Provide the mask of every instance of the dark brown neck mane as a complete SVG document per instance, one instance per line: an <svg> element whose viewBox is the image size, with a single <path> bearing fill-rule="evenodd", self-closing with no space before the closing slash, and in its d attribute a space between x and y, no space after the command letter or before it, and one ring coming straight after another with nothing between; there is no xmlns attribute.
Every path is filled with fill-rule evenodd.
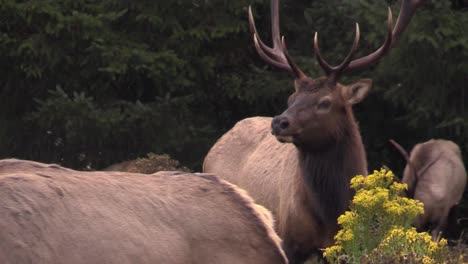
<svg viewBox="0 0 468 264"><path fill-rule="evenodd" d="M349 121L352 121L343 126L339 138L324 151L317 151L307 150L298 146L301 171L302 176L309 189L307 192L311 203L311 213L315 215L324 225L332 225L336 224L337 219L348 207L353 194L349 186L351 178L358 174L366 175L367 171L365 159L365 153L362 141L356 124L351 114Z"/></svg>

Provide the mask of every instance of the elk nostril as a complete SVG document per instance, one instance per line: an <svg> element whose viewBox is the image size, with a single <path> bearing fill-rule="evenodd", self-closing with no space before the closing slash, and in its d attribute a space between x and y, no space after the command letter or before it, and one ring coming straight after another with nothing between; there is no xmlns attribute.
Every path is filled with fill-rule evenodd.
<svg viewBox="0 0 468 264"><path fill-rule="evenodd" d="M277 117L273 118L271 125L272 131L271 131L273 135L279 135L285 132L285 131L290 125L287 117L281 116L275 116Z"/></svg>
<svg viewBox="0 0 468 264"><path fill-rule="evenodd" d="M283 119L284 120L281 120L279 125L281 129L285 129L289 127L289 122L287 120Z"/></svg>

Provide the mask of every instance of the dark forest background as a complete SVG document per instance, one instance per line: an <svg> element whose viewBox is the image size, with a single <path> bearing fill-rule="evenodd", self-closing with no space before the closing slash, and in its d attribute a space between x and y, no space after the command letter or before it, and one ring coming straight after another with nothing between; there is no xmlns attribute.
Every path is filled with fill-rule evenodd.
<svg viewBox="0 0 468 264"><path fill-rule="evenodd" d="M204 156L214 142L240 119L258 115L273 116L285 110L287 96L294 90L289 74L271 69L256 54L248 27L247 8L251 4L263 39L270 43L269 0L44 0L38 1L0 0L0 158L12 157L57 163L77 169L100 169L110 164L143 156L150 152L168 154L195 170L200 170ZM353 73L342 79L344 85L360 78L372 78L374 82L371 95L355 109L367 150L370 170L378 169L383 163L400 173L405 163L386 141L392 137L409 150L414 144L433 138L443 138L455 141L462 149L466 162L468 154L468 4L465 0L431 1L419 10L396 47L378 64L365 71ZM358 56L366 55L379 47L385 38L387 6L391 6L396 20L400 1L343 0L281 0L281 29L287 40L290 53L309 75L317 77L322 74L313 55L313 33L319 31L322 51L331 62L340 62L349 50L354 35L354 23L359 21L361 28L361 43Z"/></svg>

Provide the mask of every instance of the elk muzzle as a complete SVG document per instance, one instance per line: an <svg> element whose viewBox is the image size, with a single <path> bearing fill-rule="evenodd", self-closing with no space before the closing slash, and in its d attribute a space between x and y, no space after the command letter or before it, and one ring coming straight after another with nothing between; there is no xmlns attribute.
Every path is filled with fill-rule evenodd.
<svg viewBox="0 0 468 264"><path fill-rule="evenodd" d="M274 117L271 124L271 133L276 137L279 142L284 143L292 143L293 141L293 136L289 133L290 127L290 122L288 117L284 115L280 115L275 117Z"/></svg>

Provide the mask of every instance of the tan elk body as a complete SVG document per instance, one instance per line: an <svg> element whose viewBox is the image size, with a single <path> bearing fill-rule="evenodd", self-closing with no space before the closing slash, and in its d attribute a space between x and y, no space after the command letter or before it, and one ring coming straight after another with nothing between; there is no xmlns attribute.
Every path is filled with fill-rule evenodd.
<svg viewBox="0 0 468 264"><path fill-rule="evenodd" d="M255 47L261 58L274 67L290 72L294 80L295 92L288 98L288 108L280 115L274 118L262 117L249 118L239 122L221 138L215 144L206 156L203 168L205 172L212 172L246 190L259 203L271 210L277 220L277 230L282 238L287 255L291 263L301 263L312 253L333 243L333 238L338 228L337 217L345 211L352 196L349 184L351 177L360 174L367 175L367 165L365 151L356 121L353 115L352 106L362 101L370 91L371 81L366 79L347 86L338 83L340 76L347 72L363 68L379 60L392 47L409 22L416 9L422 2L421 0L403 0L398 20L394 29L390 8L388 14L388 33L384 44L375 52L367 56L354 60L352 58L358 47L360 32L356 23L356 36L350 52L346 58L339 66L333 67L324 60L319 49L317 32L314 39L314 48L319 64L327 75L314 79L309 77L303 73L288 54L284 38L280 38L279 25L279 0L271 0L271 7L273 47L269 47L259 38L251 9L249 9L249 20Z"/></svg>
<svg viewBox="0 0 468 264"><path fill-rule="evenodd" d="M61 263L74 264L143 264L228 263L232 264L245 263L288 263L280 245L280 240L274 231L270 212L252 201L244 191L210 174L194 174L178 172L160 172L152 175L112 172L80 172L57 166L22 160L9 159L0 161L0 264L57 264Z"/></svg>
<svg viewBox="0 0 468 264"><path fill-rule="evenodd" d="M453 141L438 139L433 139L428 141L415 145L409 156L403 148L393 141L392 143L401 153L407 162L403 175L402 182L408 185L407 196L420 201L424 203L424 214L418 216L414 223L415 227L419 230L430 230L434 241L440 237L440 233L446 230L450 210L456 206L462 198L465 188L467 180L467 174L463 162L460 149Z"/></svg>

